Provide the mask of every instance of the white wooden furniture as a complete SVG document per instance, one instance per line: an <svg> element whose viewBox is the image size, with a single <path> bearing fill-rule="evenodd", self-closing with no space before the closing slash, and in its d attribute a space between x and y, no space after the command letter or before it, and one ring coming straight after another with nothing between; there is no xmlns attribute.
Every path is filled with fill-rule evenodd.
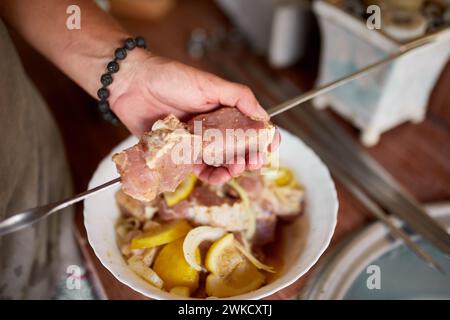
<svg viewBox="0 0 450 320"><path fill-rule="evenodd" d="M382 133L406 121L419 122L424 119L429 96L438 78L450 55L450 27L442 36L434 43L419 49L382 68L366 76L334 90L317 98L312 102L319 108L330 107L361 130L361 141L366 146L374 146ZM371 30L367 28L365 21L352 16L333 4L321 0L314 3L314 10L318 17L322 35L322 50L318 85L323 85L353 72L379 60L398 49L401 44L378 30Z"/></svg>

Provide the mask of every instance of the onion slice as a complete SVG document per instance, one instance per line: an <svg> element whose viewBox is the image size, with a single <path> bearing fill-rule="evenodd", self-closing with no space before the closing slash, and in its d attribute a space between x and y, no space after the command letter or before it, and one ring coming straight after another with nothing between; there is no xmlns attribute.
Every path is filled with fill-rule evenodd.
<svg viewBox="0 0 450 320"><path fill-rule="evenodd" d="M196 255L196 251L200 244L204 241L215 241L222 237L226 233L225 229L217 227L204 226L200 226L195 228L188 232L184 240L183 245L183 249L184 257L187 263L193 268L198 271L202 271L206 270L195 260Z"/></svg>
<svg viewBox="0 0 450 320"><path fill-rule="evenodd" d="M275 273L275 269L273 267L266 265L261 262L255 257L253 256L251 252L245 249L242 245L242 244L237 241L235 241L235 245L238 250L253 264L256 268L264 270L268 272Z"/></svg>
<svg viewBox="0 0 450 320"><path fill-rule="evenodd" d="M228 182L228 183L239 195L241 199L244 206L244 208L248 218L248 223L245 235L247 239L251 239L254 235L256 230L256 217L254 212L251 207L247 192L233 179Z"/></svg>

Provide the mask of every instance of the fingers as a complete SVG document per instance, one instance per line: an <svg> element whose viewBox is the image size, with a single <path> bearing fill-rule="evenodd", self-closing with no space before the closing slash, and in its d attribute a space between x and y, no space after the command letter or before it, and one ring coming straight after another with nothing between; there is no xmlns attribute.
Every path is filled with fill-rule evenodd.
<svg viewBox="0 0 450 320"><path fill-rule="evenodd" d="M250 152L244 157L238 157L235 162L236 163L228 164L220 168L210 166L204 163L200 164L194 166L194 174L202 180L202 181L213 184L221 184L226 182L231 178L240 176L246 170L253 171L261 169L264 164L264 156L262 152ZM277 128L273 139L269 147L268 145L269 152L274 152L278 149L281 139L280 131Z"/></svg>
<svg viewBox="0 0 450 320"><path fill-rule="evenodd" d="M231 177L235 177L239 176L245 171L246 167L246 162L244 157L238 157L236 163L227 165L226 167Z"/></svg>
<svg viewBox="0 0 450 320"><path fill-rule="evenodd" d="M215 185L218 184L222 184L230 180L231 176L227 168L223 167L214 167L203 164L204 165L196 165L194 171L194 172L199 179L207 183Z"/></svg>
<svg viewBox="0 0 450 320"><path fill-rule="evenodd" d="M214 184L222 184L227 182L233 177L239 176L244 172L246 168L246 164L245 159L241 159L241 161L237 161L237 163L229 165L222 167L215 167L209 166L205 164L201 164L195 165L193 171L196 176L201 180L207 183Z"/></svg>
<svg viewBox="0 0 450 320"><path fill-rule="evenodd" d="M212 184L221 184L225 183L231 179L232 178L228 170L224 167L219 167L217 168L213 167L209 167L212 169L210 174L209 175L209 182Z"/></svg>
<svg viewBox="0 0 450 320"><path fill-rule="evenodd" d="M278 128L277 128L275 132L274 137L271 143L268 147L268 151L272 153L273 152L275 152L278 148L281 142L281 136L279 131Z"/></svg>
<svg viewBox="0 0 450 320"><path fill-rule="evenodd" d="M259 153L250 153L248 156L248 158L246 168L251 171L259 170L262 166L263 166L264 162L263 154L258 152Z"/></svg>
<svg viewBox="0 0 450 320"><path fill-rule="evenodd" d="M198 177L199 179L201 175L204 170L206 169L207 165L203 163L199 164L195 164L194 163L193 170L194 175Z"/></svg>
<svg viewBox="0 0 450 320"><path fill-rule="evenodd" d="M244 114L255 119L260 120L269 121L269 116L259 103L251 90L246 86L239 84L231 82L218 78L214 80L215 87L214 91L217 96L217 99L220 104L227 106L236 107Z"/></svg>
<svg viewBox="0 0 450 320"><path fill-rule="evenodd" d="M253 155L249 155L247 161L241 160L243 161L237 161L236 163L221 167L214 167L204 164L199 164L194 166L194 174L201 180L207 183L214 184L222 184L228 182L231 178L240 176L246 169L252 171L261 169L264 163L264 159L262 153L258 153Z"/></svg>

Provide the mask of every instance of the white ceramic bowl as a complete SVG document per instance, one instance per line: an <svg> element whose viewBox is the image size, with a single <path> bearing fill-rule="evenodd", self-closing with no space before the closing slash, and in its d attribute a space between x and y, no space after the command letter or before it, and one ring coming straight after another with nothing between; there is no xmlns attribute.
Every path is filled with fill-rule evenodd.
<svg viewBox="0 0 450 320"><path fill-rule="evenodd" d="M304 215L290 224L283 226L281 240L281 247L284 267L277 275L276 280L254 291L241 295L232 297L232 299L260 299L276 292L291 284L308 271L317 261L329 244L335 228L337 218L338 202L335 187L328 170L318 157L297 137L281 129L282 141L280 148L280 162L292 168L300 182L304 185L306 194ZM119 281L148 297L156 299L177 299L177 297L150 285L134 273L127 265L121 254L116 242L115 225L120 213L115 203L114 195L118 188L113 188L86 200L84 204L84 222L87 232L89 242L100 261ZM111 155L132 145L137 141L135 137L130 137L117 146L99 165L89 184L89 188L97 186L118 176L114 165L111 159Z"/></svg>

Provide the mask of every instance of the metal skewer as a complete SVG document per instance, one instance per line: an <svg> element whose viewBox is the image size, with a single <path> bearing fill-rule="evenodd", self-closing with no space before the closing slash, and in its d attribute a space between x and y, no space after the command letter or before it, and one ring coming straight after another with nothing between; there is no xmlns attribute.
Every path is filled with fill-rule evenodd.
<svg viewBox="0 0 450 320"><path fill-rule="evenodd" d="M398 51L390 55L385 58L367 66L347 76L338 79L330 83L309 91L301 95L284 102L268 110L268 114L272 117L284 112L297 106L322 94L332 90L340 86L365 75L381 67L414 50L434 42L442 32L437 32L411 42L400 47Z"/></svg>
<svg viewBox="0 0 450 320"><path fill-rule="evenodd" d="M283 112L293 108L311 99L336 88L348 82L367 74L381 66L385 65L406 54L416 49L424 46L436 40L443 31L440 31L411 42L403 46L395 53L377 62L363 68L349 75L334 81L329 84L325 85L282 103L268 110L269 116L275 116ZM119 177L104 184L70 198L54 203L34 208L19 212L0 222L0 236L22 229L48 216L53 213L85 199L97 193L120 183Z"/></svg>
<svg viewBox="0 0 450 320"><path fill-rule="evenodd" d="M64 200L19 212L0 222L0 237L7 234L20 230L48 216L53 213L63 209L87 198L102 191L106 190L120 183L120 178L116 178L106 183Z"/></svg>
<svg viewBox="0 0 450 320"><path fill-rule="evenodd" d="M326 163L330 166L332 172L341 183L376 217L385 224L387 228L391 231L391 235L403 240L406 246L411 250L428 265L443 274L443 269L435 259L430 254L411 238L409 234L405 232L401 226L397 226L385 211L373 200L358 187L354 183L349 176L344 173L336 163L336 155L327 148L325 142L318 143L307 134L303 134L301 129L306 123L299 124L295 120L295 125L289 129L305 140L309 144L322 156L326 154L331 155ZM266 88L270 88L272 94L282 101L286 96L295 95L297 88L293 86L289 87L287 82L282 85L279 81L272 78L262 72L250 62L244 64L246 72L261 81ZM331 130L331 135L336 134L331 129L328 122L324 127L324 123L316 123L315 119L306 116L305 121L311 124L308 128L314 127L316 130L313 136L319 136L324 137L322 130L326 128ZM228 76L235 81L244 82L243 78L234 74ZM259 98L265 100L266 105L271 103L264 94L260 94ZM222 63L219 67L221 71L229 74L229 68L222 68ZM337 158L341 160L345 158L342 154ZM216 53L212 55L216 58ZM311 109L305 109L304 112ZM303 112L301 116L305 116Z"/></svg>
<svg viewBox="0 0 450 320"><path fill-rule="evenodd" d="M391 234L401 239L407 247L430 266L438 271L442 274L445 274L444 270L434 258L418 244L412 240L410 236L400 227L397 227L385 212L371 199L347 178L345 174L334 168L333 173L349 190L357 199L367 207L372 214L386 225L390 229Z"/></svg>

